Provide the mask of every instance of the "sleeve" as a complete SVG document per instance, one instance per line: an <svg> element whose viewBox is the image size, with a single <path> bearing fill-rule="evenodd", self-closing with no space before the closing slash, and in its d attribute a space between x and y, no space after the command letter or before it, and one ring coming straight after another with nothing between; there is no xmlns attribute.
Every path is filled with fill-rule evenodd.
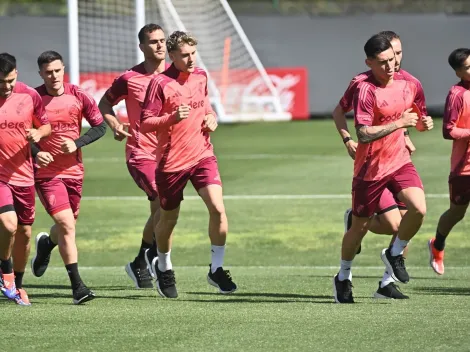
<svg viewBox="0 0 470 352"><path fill-rule="evenodd" d="M164 101L165 99L160 77L157 77L152 79L148 87L142 109L141 116L141 129L142 133L146 133L154 131L161 127L167 127L175 123L176 123L176 114L162 114Z"/></svg>
<svg viewBox="0 0 470 352"><path fill-rule="evenodd" d="M339 103L344 113L351 111L353 108L353 102L354 94L357 89L358 83L356 79L352 79L342 98L341 98Z"/></svg>
<svg viewBox="0 0 470 352"><path fill-rule="evenodd" d="M36 158L37 154L41 151L38 145L39 144L33 143L30 144L31 148L31 152L33 159Z"/></svg>
<svg viewBox="0 0 470 352"><path fill-rule="evenodd" d="M460 128L456 127L457 122L462 112L464 103L463 98L463 92L459 90L451 90L448 95L446 101L443 122L443 137L446 139L452 139L450 140L466 138L470 137L470 129Z"/></svg>
<svg viewBox="0 0 470 352"><path fill-rule="evenodd" d="M37 91L36 90L32 90L31 96L33 101L33 123L34 125L39 127L40 126L49 124L49 120L48 120L45 108L41 97Z"/></svg>
<svg viewBox="0 0 470 352"><path fill-rule="evenodd" d="M89 123L93 127L101 125L104 121L100 111L94 99L86 93L79 89L77 92L77 97L80 101L82 106L82 115Z"/></svg>
<svg viewBox="0 0 470 352"><path fill-rule="evenodd" d="M128 96L128 81L127 76L125 73L120 76L116 78L110 88L106 91L105 95L106 99L111 103L112 107Z"/></svg>
<svg viewBox="0 0 470 352"><path fill-rule="evenodd" d="M416 93L415 97L414 102L418 107L421 113L425 116L429 115L428 114L426 106L426 104L424 92L422 85L419 81L416 81Z"/></svg>
<svg viewBox="0 0 470 352"><path fill-rule="evenodd" d="M89 129L86 133L75 140L75 145L76 143L77 148L81 148L85 146L94 142L104 136L106 132L106 124L103 120L99 125L94 126Z"/></svg>
<svg viewBox="0 0 470 352"><path fill-rule="evenodd" d="M353 100L354 117L355 121L355 126L361 125L370 126L372 125L374 117L375 96L374 89L368 84L361 84L355 92Z"/></svg>

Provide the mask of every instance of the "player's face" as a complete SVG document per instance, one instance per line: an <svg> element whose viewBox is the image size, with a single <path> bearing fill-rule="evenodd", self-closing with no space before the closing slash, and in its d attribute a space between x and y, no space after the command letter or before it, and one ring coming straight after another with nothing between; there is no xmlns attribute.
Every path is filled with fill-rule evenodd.
<svg viewBox="0 0 470 352"><path fill-rule="evenodd" d="M470 82L470 55L464 62L461 68L456 71L457 76L461 79L465 81Z"/></svg>
<svg viewBox="0 0 470 352"><path fill-rule="evenodd" d="M177 69L182 72L191 73L195 70L196 52L196 46L192 45L184 44L183 46L179 47L179 49L169 53L171 59Z"/></svg>
<svg viewBox="0 0 470 352"><path fill-rule="evenodd" d="M41 67L39 73L45 84L47 89L58 91L63 87L64 77L64 63L60 60L55 60L50 63L44 64Z"/></svg>
<svg viewBox="0 0 470 352"><path fill-rule="evenodd" d="M2 73L0 73L0 97L7 98L12 94L14 86L15 86L17 79L17 70L15 69L6 75Z"/></svg>
<svg viewBox="0 0 470 352"><path fill-rule="evenodd" d="M146 38L144 43L140 44L139 46L144 55L145 59L149 60L153 60L160 61L165 60L166 50L165 36L163 30L157 30L146 34Z"/></svg>
<svg viewBox="0 0 470 352"><path fill-rule="evenodd" d="M390 42L395 53L395 60L396 58L395 67L395 72L397 72L399 71L401 67L402 55L403 55L402 51L402 47L401 40L396 38Z"/></svg>
<svg viewBox="0 0 470 352"><path fill-rule="evenodd" d="M395 54L392 48L390 48L378 54L375 58L371 59L367 58L366 61L367 66L371 68L372 72L376 78L380 81L386 81L390 80L393 76L395 71L396 62L395 58Z"/></svg>

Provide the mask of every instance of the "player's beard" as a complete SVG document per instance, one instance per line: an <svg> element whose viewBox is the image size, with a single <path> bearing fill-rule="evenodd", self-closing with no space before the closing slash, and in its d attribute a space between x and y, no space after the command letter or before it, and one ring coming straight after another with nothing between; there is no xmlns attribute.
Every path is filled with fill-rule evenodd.
<svg viewBox="0 0 470 352"><path fill-rule="evenodd" d="M7 92L8 91L1 91L0 93L0 97L3 98L8 98L11 94L13 90L13 86L11 90Z"/></svg>
<svg viewBox="0 0 470 352"><path fill-rule="evenodd" d="M399 72L401 68L401 63L400 61L400 65L399 63L396 67L395 65L395 72Z"/></svg>

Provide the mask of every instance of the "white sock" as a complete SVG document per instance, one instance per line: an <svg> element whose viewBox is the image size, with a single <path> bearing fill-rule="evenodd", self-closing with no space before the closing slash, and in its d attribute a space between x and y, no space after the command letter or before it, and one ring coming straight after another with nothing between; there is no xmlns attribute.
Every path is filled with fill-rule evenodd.
<svg viewBox="0 0 470 352"><path fill-rule="evenodd" d="M225 246L226 245L222 246L211 245L211 272L214 273L217 269L218 268L223 266L224 257L225 251Z"/></svg>
<svg viewBox="0 0 470 352"><path fill-rule="evenodd" d="M352 261L341 260L340 269L338 276L339 281L343 281L347 279L351 281L352 281L352 275L351 271Z"/></svg>
<svg viewBox="0 0 470 352"><path fill-rule="evenodd" d="M395 281L390 274L389 274L387 270L385 270L383 277L381 281L381 288L383 288L387 286L389 284L395 282Z"/></svg>
<svg viewBox="0 0 470 352"><path fill-rule="evenodd" d="M391 251L391 256L395 256L402 255L405 249L409 242L408 240L400 240L397 236L393 244L390 253Z"/></svg>
<svg viewBox="0 0 470 352"><path fill-rule="evenodd" d="M165 253L161 253L157 247L158 261L158 269L162 272L164 272L172 269L172 265L170 256L171 252L171 249L169 252Z"/></svg>

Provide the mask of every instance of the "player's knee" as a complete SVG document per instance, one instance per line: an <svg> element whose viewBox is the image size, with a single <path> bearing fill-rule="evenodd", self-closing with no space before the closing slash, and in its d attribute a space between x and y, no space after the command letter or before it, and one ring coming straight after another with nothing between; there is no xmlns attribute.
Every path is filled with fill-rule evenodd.
<svg viewBox="0 0 470 352"><path fill-rule="evenodd" d="M452 209L449 209L449 213L451 217L454 222L460 222L464 217L466 213L466 208L462 208L454 209L450 208Z"/></svg>
<svg viewBox="0 0 470 352"><path fill-rule="evenodd" d="M75 221L72 219L68 219L62 218L56 220L56 223L58 227L59 231L59 233L65 235L63 236L68 236L76 234L75 233Z"/></svg>
<svg viewBox="0 0 470 352"><path fill-rule="evenodd" d="M425 217L427 211L426 206L425 204L416 204L418 205L414 205L413 208L408 210L408 212L412 211L411 212L415 217L424 218L424 215Z"/></svg>
<svg viewBox="0 0 470 352"><path fill-rule="evenodd" d="M217 203L213 204L210 206L208 208L210 216L213 217L221 218L225 217L225 208L223 203L221 202L222 203Z"/></svg>
<svg viewBox="0 0 470 352"><path fill-rule="evenodd" d="M18 225L16 234L17 238L20 237L22 237L28 240L29 241L31 237L32 231L32 230L31 226L27 225L23 226L24 225Z"/></svg>
<svg viewBox="0 0 470 352"><path fill-rule="evenodd" d="M12 236L16 233L18 225L17 218L15 217L6 217L8 218L4 218L2 222L3 231L7 234L11 236Z"/></svg>
<svg viewBox="0 0 470 352"><path fill-rule="evenodd" d="M177 224L178 220L177 218L161 218L159 224L160 224L166 229L171 229L175 228L176 224Z"/></svg>
<svg viewBox="0 0 470 352"><path fill-rule="evenodd" d="M389 231L391 235L393 235L397 234L399 230L400 222L393 222L389 224L390 228Z"/></svg>

